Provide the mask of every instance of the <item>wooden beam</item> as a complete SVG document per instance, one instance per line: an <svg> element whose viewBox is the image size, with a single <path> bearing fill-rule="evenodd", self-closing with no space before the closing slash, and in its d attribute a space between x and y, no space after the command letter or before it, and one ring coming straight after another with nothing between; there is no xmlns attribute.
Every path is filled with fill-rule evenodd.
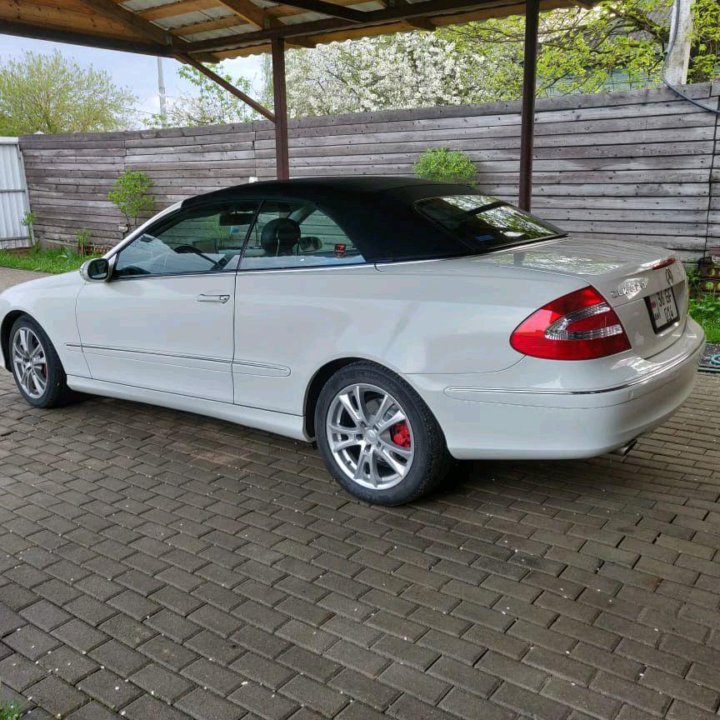
<svg viewBox="0 0 720 720"><path fill-rule="evenodd" d="M220 76L187 54L179 53L175 57L182 62L190 65L251 107L257 112L265 117L269 120L275 122L275 117L274 113Z"/></svg>
<svg viewBox="0 0 720 720"><path fill-rule="evenodd" d="M190 52L220 50L245 47L266 42L275 37L291 38L336 31L358 27L353 21L337 18L330 18L322 20L288 24L251 33L245 33L191 43L189 48ZM498 3L493 0L428 0L415 3L362 13L363 27L386 24L448 13L493 7L498 7Z"/></svg>
<svg viewBox="0 0 720 720"><path fill-rule="evenodd" d="M321 0L282 0L282 4L287 6L309 11L315 12L333 17L340 18L352 22L364 22L368 13Z"/></svg>
<svg viewBox="0 0 720 720"><path fill-rule="evenodd" d="M138 32L152 42L171 45L173 42L178 43L183 41L174 40L168 32L158 27L147 20L117 4L112 0L80 0L81 3L102 16L112 18L122 23L127 27Z"/></svg>
<svg viewBox="0 0 720 720"><path fill-rule="evenodd" d="M232 11L238 16L259 29L268 28L272 22L272 18L262 9L250 0L218 0L221 4Z"/></svg>
<svg viewBox="0 0 720 720"><path fill-rule="evenodd" d="M407 20L406 23L412 30L416 29L429 31L433 31L437 28L430 19L426 17L421 17L413 19ZM380 0L381 4L386 8L391 8L401 6L407 6L410 4L405 0Z"/></svg>
<svg viewBox="0 0 720 720"><path fill-rule="evenodd" d="M288 116L286 86L285 57L285 41L281 38L273 38L271 51L272 57L273 88L275 117L275 136L276 174L278 180L289 180L289 150L288 127Z"/></svg>
<svg viewBox="0 0 720 720"><path fill-rule="evenodd" d="M536 75L538 48L539 20L540 4L539 0L526 0L524 51L523 78L523 88L521 122L520 168L518 203L520 208L527 211L531 211L535 113L536 83Z"/></svg>
<svg viewBox="0 0 720 720"><path fill-rule="evenodd" d="M98 35L70 30L47 27L43 27L39 25L9 20L2 20L2 33L10 35L70 44L156 56L173 57L173 49L169 46L155 43Z"/></svg>
<svg viewBox="0 0 720 720"><path fill-rule="evenodd" d="M409 26L414 29L422 30L427 31L433 31L437 28L430 18L426 17L419 17L417 18L413 18L406 21Z"/></svg>
<svg viewBox="0 0 720 720"><path fill-rule="evenodd" d="M204 10L217 7L217 0L179 0L179 1L155 7L140 11L136 13L147 20L155 20L177 16L200 10Z"/></svg>

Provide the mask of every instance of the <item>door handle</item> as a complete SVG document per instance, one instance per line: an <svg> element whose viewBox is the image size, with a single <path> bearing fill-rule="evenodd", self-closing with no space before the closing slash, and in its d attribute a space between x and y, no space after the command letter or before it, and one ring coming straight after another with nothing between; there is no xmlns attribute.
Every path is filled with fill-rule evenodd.
<svg viewBox="0 0 720 720"><path fill-rule="evenodd" d="M212 303L219 303L223 304L227 303L230 299L230 295L224 294L217 295L211 294L200 294L196 299L197 302Z"/></svg>

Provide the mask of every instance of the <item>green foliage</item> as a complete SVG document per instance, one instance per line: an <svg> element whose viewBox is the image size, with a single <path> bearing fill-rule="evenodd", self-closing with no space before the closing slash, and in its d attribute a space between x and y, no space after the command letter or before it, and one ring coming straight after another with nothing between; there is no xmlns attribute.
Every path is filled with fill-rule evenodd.
<svg viewBox="0 0 720 720"><path fill-rule="evenodd" d="M57 50L48 55L25 52L19 60L10 60L0 65L0 135L16 136L41 132L49 134L116 130L127 126L130 120L128 109L134 105L136 98L125 89L115 86L107 72L83 68L65 57Z"/></svg>
<svg viewBox="0 0 720 720"><path fill-rule="evenodd" d="M120 211L125 217L128 224L132 227L136 226L138 218L141 214L150 212L154 209L155 203L154 197L150 194L154 182L147 174L141 171L125 170L115 182L112 189L108 194L108 198Z"/></svg>
<svg viewBox="0 0 720 720"><path fill-rule="evenodd" d="M31 228L35 224L36 220L36 216L33 212L29 211L25 213L25 214L21 220L21 225Z"/></svg>
<svg viewBox="0 0 720 720"><path fill-rule="evenodd" d="M538 95L599 92L617 87L647 87L660 82L669 36L672 0L602 0L594 9L577 8L557 10L541 14L538 66ZM524 18L516 16L450 27L440 31L443 36L456 42L459 52L478 52L486 57L485 76L489 89L496 99L515 99L521 95ZM720 3L716 0L696 0L693 9L694 21L689 74L690 83L711 80L720 75Z"/></svg>
<svg viewBox="0 0 720 720"><path fill-rule="evenodd" d="M240 100L196 69L188 65L182 65L178 70L177 75L194 87L194 94L186 94L175 100L170 102L165 116L158 114L153 117L153 124L163 127L198 126L249 122L260 117ZM218 65L207 64L207 67L243 92L250 93L251 85L248 79L241 76L235 77L223 72Z"/></svg>
<svg viewBox="0 0 720 720"><path fill-rule="evenodd" d="M689 314L703 327L708 342L715 343L720 343L720 296L717 296L709 294L690 299Z"/></svg>
<svg viewBox="0 0 720 720"><path fill-rule="evenodd" d="M414 32L322 45L314 49L290 51L287 55L289 107L295 116L388 109L515 100L521 97L523 76L524 16L517 15L439 28L435 33ZM650 87L660 84L670 33L671 0L601 0L594 8L574 7L541 13L536 92L540 97ZM693 7L694 20L689 70L689 82L708 81L720 76L720 0L695 0Z"/></svg>
<svg viewBox="0 0 720 720"><path fill-rule="evenodd" d="M82 257L71 248L66 247L49 249L44 249L36 245L26 252L0 250L0 267L51 273L57 274L77 270L87 257ZM0 720L4 717L0 715Z"/></svg>
<svg viewBox="0 0 720 720"><path fill-rule="evenodd" d="M440 148L432 148L425 150L419 158L414 167L415 174L420 178L440 182L472 183L475 179L476 173L476 167L464 152L442 147Z"/></svg>
<svg viewBox="0 0 720 720"><path fill-rule="evenodd" d="M19 707L15 702L6 703L0 704L0 720L19 720L21 716Z"/></svg>
<svg viewBox="0 0 720 720"><path fill-rule="evenodd" d="M90 231L86 229L82 229L76 233L77 251L79 255L84 256L87 254L91 241L91 236Z"/></svg>
<svg viewBox="0 0 720 720"><path fill-rule="evenodd" d="M693 18L693 30L689 76L689 81L698 82L715 78L720 76L720 2L716 0L695 0L692 8Z"/></svg>

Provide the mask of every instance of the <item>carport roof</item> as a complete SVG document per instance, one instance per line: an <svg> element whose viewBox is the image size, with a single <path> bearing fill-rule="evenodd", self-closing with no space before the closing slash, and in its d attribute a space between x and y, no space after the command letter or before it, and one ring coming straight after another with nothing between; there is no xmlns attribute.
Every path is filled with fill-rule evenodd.
<svg viewBox="0 0 720 720"><path fill-rule="evenodd" d="M418 29L430 30L451 24L524 13L527 4L517 0L371 0L359 3L352 0L287 0L277 3L264 0L108 0L0 0L0 32L57 41L164 56L190 56L201 62L270 51L272 39L283 38L289 46L311 47L319 43ZM540 0L540 11L580 4L576 0Z"/></svg>

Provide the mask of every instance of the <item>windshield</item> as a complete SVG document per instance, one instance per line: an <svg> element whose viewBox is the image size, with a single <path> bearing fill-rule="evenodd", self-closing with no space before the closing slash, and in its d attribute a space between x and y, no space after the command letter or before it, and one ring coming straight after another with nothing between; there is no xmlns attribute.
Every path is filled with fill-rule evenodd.
<svg viewBox="0 0 720 720"><path fill-rule="evenodd" d="M416 208L421 214L439 224L471 249L485 251L533 241L538 241L563 234L558 228L512 206L507 203L488 196L478 195L453 195L423 199L416 202Z"/></svg>

